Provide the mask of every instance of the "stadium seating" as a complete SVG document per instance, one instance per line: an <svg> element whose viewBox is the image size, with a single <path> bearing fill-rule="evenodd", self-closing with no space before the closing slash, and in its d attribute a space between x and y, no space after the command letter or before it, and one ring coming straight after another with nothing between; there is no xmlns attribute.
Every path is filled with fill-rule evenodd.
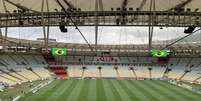
<svg viewBox="0 0 201 101"><path fill-rule="evenodd" d="M173 59L168 63L173 64L170 68L173 70L168 74L169 78L177 79L177 80L183 75L186 68L187 62L190 60L187 58L182 58L184 59L176 58Z"/></svg>
<svg viewBox="0 0 201 101"><path fill-rule="evenodd" d="M112 77L116 78L117 76L117 74L113 67L114 66L102 66L101 73L102 77Z"/></svg>
<svg viewBox="0 0 201 101"><path fill-rule="evenodd" d="M133 77L131 78L135 77L132 72L129 68L128 66L118 66L119 76L121 77L125 77L130 78Z"/></svg>
<svg viewBox="0 0 201 101"><path fill-rule="evenodd" d="M114 62L102 61L98 60L98 57L94 57L86 56L85 57L79 56L68 56L70 57L60 58L60 60L66 65L68 65L68 69L69 77L99 77L101 74L101 77L115 77L113 78L120 77L124 77L135 78L136 75L139 78L162 78L166 75L171 79L175 79L179 80L179 79L183 80L192 81L199 77L200 76L199 72L200 70L199 66L200 62L200 58L194 58L196 59L188 58L171 58L168 63L167 65L156 64L154 65L146 65L151 63L153 63L152 62L151 58L145 57L113 57L119 62ZM165 74L166 69L171 69L171 71L166 74ZM185 71L191 69L191 72L185 73ZM83 73L83 71L82 67L85 66L86 68ZM129 69L131 68L129 67L133 67L133 71ZM101 70L99 71L98 67L101 67ZM116 70L113 68L115 67L119 68ZM190 69L190 65L194 66ZM111 63L112 65L107 65ZM59 62L58 58L57 59Z"/></svg>
<svg viewBox="0 0 201 101"><path fill-rule="evenodd" d="M200 73L201 69L200 64L200 59L198 58L194 58L196 59L192 59L191 63L189 63L187 71L188 70L190 71L181 79L183 80L192 82L190 81L192 81L200 77Z"/></svg>
<svg viewBox="0 0 201 101"><path fill-rule="evenodd" d="M69 77L81 77L82 75L82 66L80 65L69 65L68 67L68 71Z"/></svg>
<svg viewBox="0 0 201 101"><path fill-rule="evenodd" d="M14 85L18 83L15 81L13 81L9 79L5 78L0 75L0 79L1 81L0 82L6 84L10 85Z"/></svg>
<svg viewBox="0 0 201 101"><path fill-rule="evenodd" d="M99 69L98 71L97 66L92 66L94 65L90 66L91 65L87 66L87 69L85 71L84 77L99 77Z"/></svg>
<svg viewBox="0 0 201 101"><path fill-rule="evenodd" d="M200 58L171 58L168 63L169 64L163 65L159 64L151 65L152 61L150 57L112 57L114 61L102 60L98 57L84 56L69 56L67 57L55 57L57 64L64 65L68 67L66 71L69 77L78 77L83 78L90 77L94 77L117 78L135 78L142 79L146 78L148 79L152 78L157 79L163 78L166 75L168 78L173 79L187 81L191 82L194 81L201 82L200 76L201 76ZM7 83L7 84L11 85L24 82L37 80L42 79L50 78L51 77L50 73L47 69L43 68L48 66L46 61L42 55L37 55L15 54L2 54L0 57L0 69L4 72L1 72L0 77L1 82ZM172 70L165 75L167 69L171 69ZM130 69L132 66L133 70ZM101 67L101 69L97 68ZM85 69L82 68L85 67Z"/></svg>
<svg viewBox="0 0 201 101"><path fill-rule="evenodd" d="M33 54L33 55L20 54L16 54L12 53L13 54L1 54L0 57L0 70L4 71L0 74L1 77L0 82L6 83L9 85L13 85L18 83L18 84L23 82L32 81L36 80L49 78L51 77L48 70L44 69L45 66L47 66L47 64L44 59L42 55L38 55Z"/></svg>
<svg viewBox="0 0 201 101"><path fill-rule="evenodd" d="M153 67L152 68L152 73L151 71L152 78L160 78L164 76L164 73L166 69L166 67L162 66L155 66Z"/></svg>

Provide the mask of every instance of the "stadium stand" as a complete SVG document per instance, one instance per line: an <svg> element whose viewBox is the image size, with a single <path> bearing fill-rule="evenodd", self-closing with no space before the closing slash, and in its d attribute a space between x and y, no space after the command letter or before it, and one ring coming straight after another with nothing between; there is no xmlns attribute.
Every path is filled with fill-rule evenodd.
<svg viewBox="0 0 201 101"><path fill-rule="evenodd" d="M0 84L5 87L9 87L23 84L27 82L32 82L40 80L46 80L50 78L69 79L73 78L84 79L98 78L113 79L124 80L122 79L149 80L172 80L176 82L181 82L179 81L186 82L195 83L199 84L201 81L201 72L200 74L201 69L200 62L201 58L174 57L167 59L169 61L162 62L155 58L149 57L128 57L122 56L124 57L100 56L70 56L64 57L58 56L51 56L47 58L47 55L35 54L25 54L21 53L19 54L4 54L0 55Z"/></svg>
<svg viewBox="0 0 201 101"><path fill-rule="evenodd" d="M1 72L0 77L1 77L0 82L5 83L9 85L13 85L18 84L25 82L31 81L31 82L36 80L49 78L51 77L48 70L47 70L43 67L47 66L47 64L44 59L43 56L39 55L34 55L16 54L11 54L13 55L7 54L4 54L0 55L0 62L1 66L0 67Z"/></svg>
<svg viewBox="0 0 201 101"><path fill-rule="evenodd" d="M171 79L189 81L189 82L193 81L197 78L198 79L200 75L200 58L172 58L165 64L157 64L153 65L152 62L157 60L147 57L111 57L117 61L108 61L111 59L105 60L101 60L101 57L80 56L69 56L67 57L56 57L56 61L62 61L62 64L67 65L68 69L69 77L79 77L83 78L88 77L100 77L127 78L136 78L141 79L145 78L150 79L158 79L162 78L167 77ZM113 65L108 65L108 63L112 64ZM169 70L169 72L165 71ZM82 68L84 67L85 69ZM102 69L97 69L100 68ZM188 71L190 72L185 72Z"/></svg>
<svg viewBox="0 0 201 101"><path fill-rule="evenodd" d="M200 101L201 97L201 8L201 0L0 0L0 101L94 101L187 101Z"/></svg>

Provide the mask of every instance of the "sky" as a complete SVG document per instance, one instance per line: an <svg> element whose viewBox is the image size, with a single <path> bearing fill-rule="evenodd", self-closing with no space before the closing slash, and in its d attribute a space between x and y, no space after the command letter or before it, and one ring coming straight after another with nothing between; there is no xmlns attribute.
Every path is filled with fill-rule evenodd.
<svg viewBox="0 0 201 101"><path fill-rule="evenodd" d="M98 40L98 44L109 44L113 45L128 44L147 44L148 42L148 27L104 27L100 26L99 29ZM42 27L24 27L16 28L18 27L14 27L12 28L8 28L8 37L12 37L20 39L36 40L38 38L43 38L43 32ZM50 30L50 38L55 39L58 41L56 42L76 43L85 43L85 42L78 31L73 27L68 27L68 32L66 33L61 33L58 27L51 27ZM183 32L185 28L179 27L180 28L164 27L162 29L158 27L154 27L153 41L162 40L168 40L184 36L187 35L183 33ZM86 38L90 43L90 44L94 44L95 42L95 27L79 27L79 28ZM2 29L2 32L4 32L4 29Z"/></svg>

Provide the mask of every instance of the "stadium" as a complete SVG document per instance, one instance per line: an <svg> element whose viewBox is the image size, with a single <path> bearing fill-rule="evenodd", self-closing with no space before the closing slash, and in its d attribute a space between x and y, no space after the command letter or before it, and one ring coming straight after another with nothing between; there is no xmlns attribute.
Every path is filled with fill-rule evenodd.
<svg viewBox="0 0 201 101"><path fill-rule="evenodd" d="M201 7L201 0L0 0L0 101L201 101Z"/></svg>

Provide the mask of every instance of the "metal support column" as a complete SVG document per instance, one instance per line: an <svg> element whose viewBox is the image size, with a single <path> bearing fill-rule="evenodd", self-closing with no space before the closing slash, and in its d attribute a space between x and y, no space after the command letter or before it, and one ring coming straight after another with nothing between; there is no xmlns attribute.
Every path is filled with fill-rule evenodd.
<svg viewBox="0 0 201 101"><path fill-rule="evenodd" d="M151 0L150 3L150 12L152 12L150 16L149 17L149 48L148 46L149 50L150 52L152 48L152 40L154 28L154 23L155 15L153 11L155 11L155 0ZM152 9L153 9L153 10L152 11Z"/></svg>
<svg viewBox="0 0 201 101"><path fill-rule="evenodd" d="M97 51L98 37L98 21L99 23L98 19L99 21L97 14L96 12L96 14L95 19L96 17L95 22L95 51ZM95 11L97 12L98 11L98 0L96 0L95 3Z"/></svg>
<svg viewBox="0 0 201 101"><path fill-rule="evenodd" d="M45 34L47 34L46 45L46 50L47 50L49 42L49 32L50 26L48 24L47 29L47 33ZM48 13L49 11L49 4L48 0L46 0L47 10ZM48 19L48 23L49 23L49 17Z"/></svg>
<svg viewBox="0 0 201 101"><path fill-rule="evenodd" d="M1 27L0 30L0 39L4 38L3 37ZM4 42L3 41L2 39L0 43Z"/></svg>
<svg viewBox="0 0 201 101"><path fill-rule="evenodd" d="M43 13L44 9L44 0L42 0L41 10L42 22L43 27L44 41L44 46L46 49L47 52L47 46L48 48L47 44L46 31L45 23L44 18L44 11Z"/></svg>
<svg viewBox="0 0 201 101"><path fill-rule="evenodd" d="M5 41L3 41L3 43L7 43L6 42L7 37L8 27L5 27L5 33L4 37ZM8 13L7 6L6 8L5 0L2 0L4 10L6 14ZM4 44L3 47L4 50L6 48ZM7 20L6 22L6 26L8 24ZM8 17L7 18L8 20Z"/></svg>

